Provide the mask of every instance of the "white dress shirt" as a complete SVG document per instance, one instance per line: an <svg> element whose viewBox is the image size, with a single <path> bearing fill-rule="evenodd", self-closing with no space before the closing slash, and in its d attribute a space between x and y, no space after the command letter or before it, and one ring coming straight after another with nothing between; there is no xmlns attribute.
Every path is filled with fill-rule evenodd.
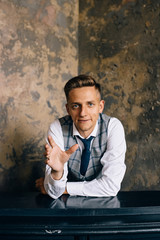
<svg viewBox="0 0 160 240"><path fill-rule="evenodd" d="M67 166L68 163L65 163L64 168L64 172L62 178L59 180L54 180L51 175L51 168L46 164L46 169L44 185L45 189L50 196L55 199L61 196L65 190L66 187L68 194L73 195L84 196L105 197L116 196L120 189L123 178L126 170L125 161L126 145L124 129L120 121L116 118L111 118L109 122L108 129L107 145L107 149L100 161L103 167L101 172L99 176L91 181L75 182L67 182L68 169ZM64 151L64 142L62 130L59 120L55 120L50 126L48 133L54 140L59 147ZM98 121L92 133L88 137L92 136L96 136L97 131L98 127ZM73 135L78 135L82 137L77 130L73 123ZM77 139L81 152L83 149L83 143L78 137Z"/></svg>

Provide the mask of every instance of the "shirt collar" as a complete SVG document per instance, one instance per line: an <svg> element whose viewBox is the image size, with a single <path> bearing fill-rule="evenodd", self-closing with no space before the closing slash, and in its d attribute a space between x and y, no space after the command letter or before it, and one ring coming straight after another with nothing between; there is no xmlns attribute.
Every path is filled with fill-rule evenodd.
<svg viewBox="0 0 160 240"><path fill-rule="evenodd" d="M89 138L91 136L96 137L97 132L98 128L98 119L97 121L94 129L91 133L87 138ZM83 138L78 131L74 123L73 124L73 136L81 136L79 137Z"/></svg>

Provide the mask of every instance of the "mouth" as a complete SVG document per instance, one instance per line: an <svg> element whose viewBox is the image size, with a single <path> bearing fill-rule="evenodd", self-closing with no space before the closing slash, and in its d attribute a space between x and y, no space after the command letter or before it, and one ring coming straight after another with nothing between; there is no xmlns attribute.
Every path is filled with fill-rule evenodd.
<svg viewBox="0 0 160 240"><path fill-rule="evenodd" d="M90 121L90 119L79 119L78 122L81 123L85 123Z"/></svg>

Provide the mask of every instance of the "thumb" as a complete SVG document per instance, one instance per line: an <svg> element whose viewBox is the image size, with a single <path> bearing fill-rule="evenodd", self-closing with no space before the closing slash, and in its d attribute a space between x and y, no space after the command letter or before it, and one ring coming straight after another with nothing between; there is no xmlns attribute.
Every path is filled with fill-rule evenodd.
<svg viewBox="0 0 160 240"><path fill-rule="evenodd" d="M48 141L50 145L52 148L56 146L56 144L52 137L50 136L48 136Z"/></svg>
<svg viewBox="0 0 160 240"><path fill-rule="evenodd" d="M66 151L65 151L68 156L69 156L77 150L79 146L80 145L76 144L74 145Z"/></svg>

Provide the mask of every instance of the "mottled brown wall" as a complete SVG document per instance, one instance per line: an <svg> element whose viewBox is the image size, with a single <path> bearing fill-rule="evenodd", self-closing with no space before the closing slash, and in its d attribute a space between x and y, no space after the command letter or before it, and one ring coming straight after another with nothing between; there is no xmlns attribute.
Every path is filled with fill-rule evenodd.
<svg viewBox="0 0 160 240"><path fill-rule="evenodd" d="M75 0L0 0L0 190L20 190L33 189L34 180L41 175L44 166L43 161L43 146L45 142L45 137L49 124L57 117L62 116L65 112L63 89L65 82L71 77L76 75L78 71L78 46L77 32L78 24L78 2Z"/></svg>
<svg viewBox="0 0 160 240"><path fill-rule="evenodd" d="M128 149L126 158L127 170L122 189L127 190L159 189L160 163L159 155L160 137L160 60L160 30L159 26L160 20L160 1L145 0L140 1L126 0L80 0L78 9L78 0L0 0L0 135L0 190L31 190L35 179L42 175L44 167L42 155L46 132L49 124L57 117L61 116L65 113L63 89L66 80L77 74L79 60L79 73L91 73L103 86L103 95L106 102L105 113L117 117L122 121L125 128Z"/></svg>
<svg viewBox="0 0 160 240"><path fill-rule="evenodd" d="M103 95L106 102L105 113L119 118L122 122L125 128L128 149L126 158L127 170L122 189L127 190L160 189L160 1L142 0L143 1L125 0L117 0L113 1L107 0L80 0L79 35L79 71L92 74L103 86Z"/></svg>

